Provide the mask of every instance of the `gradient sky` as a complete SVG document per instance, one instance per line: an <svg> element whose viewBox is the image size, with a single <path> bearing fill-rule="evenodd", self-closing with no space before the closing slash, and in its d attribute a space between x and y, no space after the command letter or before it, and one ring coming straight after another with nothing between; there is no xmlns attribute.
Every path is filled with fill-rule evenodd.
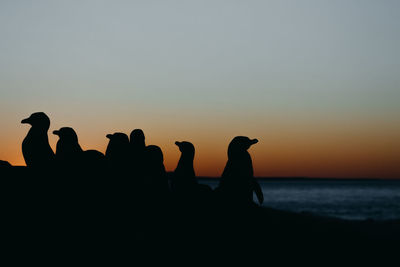
<svg viewBox="0 0 400 267"><path fill-rule="evenodd" d="M220 176L226 161L226 150L229 142L235 135L244 135L261 140L251 150L256 176L371 177L400 178L400 0L334 0L218 1L99 1L72 0L66 1L28 1L0 0L0 159L23 166L21 143L29 128L19 122L35 111L45 111L51 118L51 131L66 125L75 128L83 149L98 149L104 153L107 143L106 134L118 131L129 133L133 128L143 128L148 144L157 144L164 150L166 169L174 170L180 155L174 141L191 141L196 147L195 167L198 175ZM54 149L57 138L50 133L50 142Z"/></svg>

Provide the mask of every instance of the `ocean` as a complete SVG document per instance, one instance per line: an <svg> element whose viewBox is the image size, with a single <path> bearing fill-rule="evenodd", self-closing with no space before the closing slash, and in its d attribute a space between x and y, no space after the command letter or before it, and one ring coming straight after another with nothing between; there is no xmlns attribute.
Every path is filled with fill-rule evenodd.
<svg viewBox="0 0 400 267"><path fill-rule="evenodd" d="M272 208L300 213L305 212L312 213L317 215L333 217L351 220L364 220L368 219L379 220L385 220L400 219L400 180L369 180L365 179L361 180L325 179L259 179L259 182L262 187L264 198L263 206ZM199 179L200 183L208 184L214 189L218 184L218 179Z"/></svg>

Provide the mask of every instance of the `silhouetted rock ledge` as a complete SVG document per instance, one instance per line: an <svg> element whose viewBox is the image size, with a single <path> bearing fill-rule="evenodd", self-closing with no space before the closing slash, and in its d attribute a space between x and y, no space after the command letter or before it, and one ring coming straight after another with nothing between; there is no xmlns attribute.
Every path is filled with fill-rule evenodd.
<svg viewBox="0 0 400 267"><path fill-rule="evenodd" d="M311 214L287 212L253 205L226 204L213 194L205 201L188 203L184 200L172 196L162 203L149 201L149 195L133 195L131 191L127 191L122 180L99 177L87 178L49 174L39 176L23 167L7 168L1 169L1 193L4 199L2 212L3 232L2 242L15 251L27 251L47 254L53 251L67 253L71 255L85 251L94 257L113 252L127 256L134 252L160 253L165 252L192 255L203 254L199 251L218 251L218 255L236 253L255 256L260 258L282 252L299 253L336 251L347 252L362 248L367 251L397 247L400 241L400 221L350 221L316 216Z"/></svg>

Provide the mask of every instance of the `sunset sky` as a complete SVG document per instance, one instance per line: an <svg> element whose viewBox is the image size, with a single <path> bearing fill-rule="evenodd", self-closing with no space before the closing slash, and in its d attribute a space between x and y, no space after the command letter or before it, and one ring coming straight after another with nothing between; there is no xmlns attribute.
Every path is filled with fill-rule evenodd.
<svg viewBox="0 0 400 267"><path fill-rule="evenodd" d="M174 141L191 141L196 147L195 167L197 175L220 176L227 159L227 146L234 136L243 135L260 140L249 151L253 157L256 176L365 177L400 178L400 0L342 0L332 1L318 0L234 1L228 0L186 1L134 1L110 0L28 1L0 0L0 158L16 165L25 165L20 145L29 128L19 122L35 111L44 111L51 119L49 138L53 149L58 138L50 132L66 125L75 128L83 149L97 149L104 152L108 141L106 134L116 132L130 133L136 127L144 130L147 143L159 145L163 150L167 170L174 170L180 153Z"/></svg>

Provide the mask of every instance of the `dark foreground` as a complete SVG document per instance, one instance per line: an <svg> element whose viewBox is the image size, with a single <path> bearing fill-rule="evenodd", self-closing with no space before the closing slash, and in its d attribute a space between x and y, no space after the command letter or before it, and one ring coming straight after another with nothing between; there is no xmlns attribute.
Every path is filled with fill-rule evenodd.
<svg viewBox="0 0 400 267"><path fill-rule="evenodd" d="M55 257L59 263L82 257L91 262L104 260L136 262L140 257L145 257L147 261L172 261L190 257L192 261L205 260L215 257L233 260L238 257L265 263L268 259L292 260L300 255L303 259L314 259L317 255L333 260L342 259L349 256L365 260L371 257L380 257L384 262L400 245L400 221L348 221L287 212L252 205L228 204L214 192L206 192L197 196L170 196L162 200L151 196L151 192L131 188L126 180L101 177L87 179L66 177L61 174L56 177L49 174L40 175L30 173L21 168L1 174L1 187L3 199L2 218L2 242L8 254L13 255L14 261L30 259L45 261Z"/></svg>

